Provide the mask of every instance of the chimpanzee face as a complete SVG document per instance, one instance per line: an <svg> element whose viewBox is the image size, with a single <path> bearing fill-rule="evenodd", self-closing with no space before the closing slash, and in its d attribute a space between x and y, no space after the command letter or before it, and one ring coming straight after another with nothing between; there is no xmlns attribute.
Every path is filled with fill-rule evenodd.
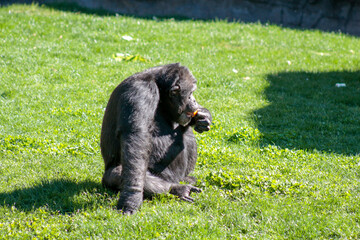
<svg viewBox="0 0 360 240"><path fill-rule="evenodd" d="M195 111L200 107L194 98L193 93L196 89L196 80L188 70L187 71L180 74L179 78L175 81L173 86L169 89L169 106L171 109L170 111L173 113L174 121L178 123L183 126L185 126L190 123Z"/></svg>

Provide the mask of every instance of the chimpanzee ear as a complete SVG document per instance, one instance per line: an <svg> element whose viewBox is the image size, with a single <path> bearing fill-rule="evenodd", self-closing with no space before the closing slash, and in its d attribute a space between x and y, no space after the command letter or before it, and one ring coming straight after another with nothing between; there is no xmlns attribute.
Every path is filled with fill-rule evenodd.
<svg viewBox="0 0 360 240"><path fill-rule="evenodd" d="M179 94L181 90L180 86L176 84L177 85L172 86L169 92L170 97L173 96L177 95Z"/></svg>

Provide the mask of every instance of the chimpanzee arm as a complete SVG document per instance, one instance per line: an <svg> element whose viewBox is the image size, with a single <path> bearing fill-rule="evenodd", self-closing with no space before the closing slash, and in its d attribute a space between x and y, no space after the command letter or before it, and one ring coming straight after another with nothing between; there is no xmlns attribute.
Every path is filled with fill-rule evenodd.
<svg viewBox="0 0 360 240"><path fill-rule="evenodd" d="M137 210L141 204L143 200L143 190L144 186L145 176L147 170L149 155L147 151L149 144L149 139L146 133L138 132L129 132L121 134L121 150L122 174L121 172L122 186L121 193L117 208L123 211L124 214L131 214Z"/></svg>
<svg viewBox="0 0 360 240"><path fill-rule="evenodd" d="M151 86L151 82L145 82L139 81L131 83L128 90L122 94L123 98L119 101L119 109L117 134L120 139L120 151L122 170L121 176L122 184L120 198L117 207L125 214L131 214L138 209L142 202L143 198L144 184L149 158L151 143L151 136L150 129L154 120L154 116L159 97L155 87Z"/></svg>

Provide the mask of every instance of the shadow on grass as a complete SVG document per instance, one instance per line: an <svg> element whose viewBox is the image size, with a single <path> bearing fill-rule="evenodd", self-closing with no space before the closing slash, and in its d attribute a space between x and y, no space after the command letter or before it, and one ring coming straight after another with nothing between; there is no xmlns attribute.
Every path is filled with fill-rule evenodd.
<svg viewBox="0 0 360 240"><path fill-rule="evenodd" d="M305 72L285 72L268 76L269 86L265 91L265 95L269 102L268 106L255 111L255 116L258 123L258 127L263 135L261 145L274 144L283 148L308 149L352 155L360 153L360 71L353 72L345 71L343 72L321 72L317 73ZM336 83L345 83L347 87L336 87Z"/></svg>
<svg viewBox="0 0 360 240"><path fill-rule="evenodd" d="M22 211L30 211L42 207L46 207L53 211L57 211L63 214L75 212L80 209L84 209L98 204L102 204L111 195L115 195L115 194L104 189L100 183L90 181L76 182L70 180L60 179L61 180L44 181L37 185L29 188L15 190L7 193L0 193L0 204L6 206L13 206Z"/></svg>
<svg viewBox="0 0 360 240"><path fill-rule="evenodd" d="M146 16L133 14L116 13L115 11L112 11L101 8L90 8L81 6L74 2L61 2L63 1L55 2L57 1L51 2L40 1L26 0L15 0L9 1L4 3L4 5L17 4L36 4L51 9L67 12L86 14L95 15L100 17L113 16L125 16L143 19L154 20L159 21L172 19L178 21L191 20L191 18L184 16L169 15L159 16L155 16L154 14ZM206 21L210 21L212 20L202 19L200 20Z"/></svg>
<svg viewBox="0 0 360 240"><path fill-rule="evenodd" d="M143 19L149 19L159 21L173 20L180 21L196 20L199 21L213 21L218 19L231 22L258 23L267 24L271 21L271 24L289 28L302 30L307 29L318 29L321 31L327 32L340 31L338 28L329 26L323 26L324 29L320 28L296 26L290 22L286 24L280 24L278 19L268 19L261 16L255 16L251 15L247 16L223 16L223 12L219 11L220 17L216 14L213 16L209 16L204 9L203 17L195 13L190 16L185 7L183 11L185 14L164 13L165 10L161 3L159 6L160 12L154 11L140 14L139 8L153 8L152 4L145 1L141 4L129 4L125 1L121 7L109 4L105 9L100 6L86 7L86 4L81 4L82 6L75 2L67 1L54 1L36 0L38 1L30 0L6 0L0 5L21 4L36 4L57 10L76 13L91 14L103 17L104 16L114 16L116 15L125 16ZM358 34L353 34L343 30L347 34L357 36ZM196 7L195 5L187 7ZM111 3L111 1L107 2Z"/></svg>

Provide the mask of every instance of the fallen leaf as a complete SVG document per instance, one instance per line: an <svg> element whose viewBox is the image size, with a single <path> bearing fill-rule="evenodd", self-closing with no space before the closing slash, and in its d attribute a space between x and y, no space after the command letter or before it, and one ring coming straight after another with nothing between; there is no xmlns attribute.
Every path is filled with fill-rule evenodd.
<svg viewBox="0 0 360 240"><path fill-rule="evenodd" d="M132 41L133 39L131 36L125 35L123 37L122 35L122 39L129 41Z"/></svg>
<svg viewBox="0 0 360 240"><path fill-rule="evenodd" d="M336 85L335 86L339 88L342 87L346 87L346 83L336 83Z"/></svg>
<svg viewBox="0 0 360 240"><path fill-rule="evenodd" d="M315 54L321 56L329 56L332 54L329 53L319 52L311 51Z"/></svg>
<svg viewBox="0 0 360 240"><path fill-rule="evenodd" d="M150 60L140 55L135 55L119 53L117 53L112 57L116 60L115 61L135 62L139 61L140 62L150 62Z"/></svg>

